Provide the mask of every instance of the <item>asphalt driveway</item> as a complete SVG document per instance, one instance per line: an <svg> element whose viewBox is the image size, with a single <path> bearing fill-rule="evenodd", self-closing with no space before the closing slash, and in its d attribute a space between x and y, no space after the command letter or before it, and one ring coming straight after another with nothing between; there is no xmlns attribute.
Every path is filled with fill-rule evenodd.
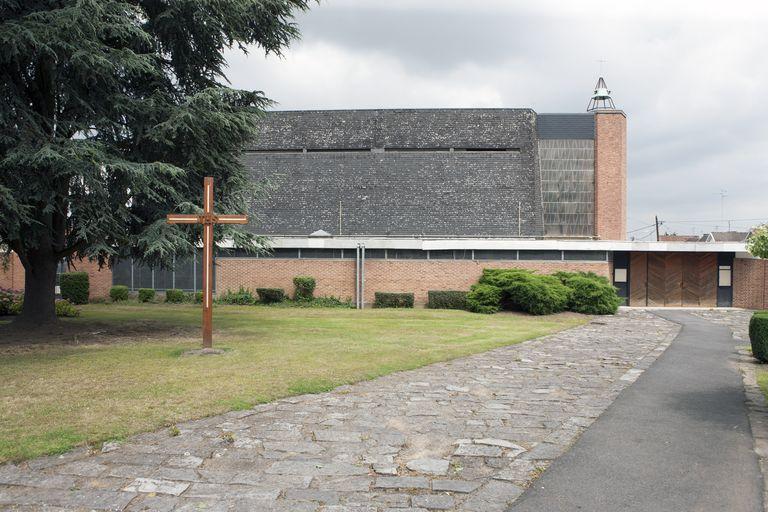
<svg viewBox="0 0 768 512"><path fill-rule="evenodd" d="M663 512L670 511L762 512L762 481L748 423L743 387L738 370L729 362L735 343L727 327L712 323L683 311L665 311L656 313L683 326L679 335L667 350L631 387L627 388L596 422L586 431L570 451L555 461L549 470L510 508L510 512L575 511L604 512L631 511Z"/></svg>

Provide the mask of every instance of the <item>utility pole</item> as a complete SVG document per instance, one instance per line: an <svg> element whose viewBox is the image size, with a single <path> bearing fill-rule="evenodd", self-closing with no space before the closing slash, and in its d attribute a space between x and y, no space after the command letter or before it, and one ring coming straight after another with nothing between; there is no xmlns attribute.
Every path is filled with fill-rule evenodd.
<svg viewBox="0 0 768 512"><path fill-rule="evenodd" d="M655 216L655 225L656 235L656 239L657 243L660 239L659 232L659 223L658 216Z"/></svg>

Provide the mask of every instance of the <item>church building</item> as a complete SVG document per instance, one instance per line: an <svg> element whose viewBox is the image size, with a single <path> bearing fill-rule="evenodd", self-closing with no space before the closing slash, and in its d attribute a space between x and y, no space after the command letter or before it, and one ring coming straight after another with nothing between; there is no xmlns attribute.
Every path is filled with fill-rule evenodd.
<svg viewBox="0 0 768 512"><path fill-rule="evenodd" d="M242 160L252 177L266 192L250 206L250 231L271 238L271 253L257 256L222 247L216 252L215 291L277 287L290 293L294 276L309 275L317 280L316 295L354 300L360 308L372 304L375 292L413 292L417 303L425 303L430 290L468 290L486 268L525 268L548 274L560 270L596 272L609 278L630 306L711 306L768 307L764 291L768 282L767 262L750 257L743 241L666 241L640 242L627 240L627 115L615 106L604 80L600 77L585 113L538 113L529 108L476 109L472 108L282 111L268 112L261 122L259 136L243 151ZM199 290L201 267L195 260L177 263L175 270L150 269L121 260L110 273L112 283L128 285L133 291L143 287ZM106 287L103 271L98 276L100 294ZM0 273L0 287L7 287L7 273Z"/></svg>

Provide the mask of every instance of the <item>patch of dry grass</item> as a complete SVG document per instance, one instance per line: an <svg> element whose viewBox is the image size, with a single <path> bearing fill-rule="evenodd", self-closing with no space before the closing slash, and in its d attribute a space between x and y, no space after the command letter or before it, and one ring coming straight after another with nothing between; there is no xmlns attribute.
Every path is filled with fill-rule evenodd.
<svg viewBox="0 0 768 512"><path fill-rule="evenodd" d="M0 461L17 460L64 451L82 443L96 443L162 427L186 420L243 408L292 394L319 392L344 384L516 343L584 323L588 317L570 314L536 317L513 314L481 315L449 310L382 310L312 309L220 306L216 309L214 345L227 351L221 356L188 357L182 353L198 346L199 307L191 305L104 304L84 306L81 318L70 319L58 338L51 334L44 344L27 344L36 340L1 332L2 336L15 336L11 344L0 345Z"/></svg>

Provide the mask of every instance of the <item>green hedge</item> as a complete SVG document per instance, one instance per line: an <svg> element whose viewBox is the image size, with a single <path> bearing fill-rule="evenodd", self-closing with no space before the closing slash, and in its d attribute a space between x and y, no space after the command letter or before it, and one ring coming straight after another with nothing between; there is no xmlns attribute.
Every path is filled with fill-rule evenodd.
<svg viewBox="0 0 768 512"><path fill-rule="evenodd" d="M756 312L751 318L749 325L749 334L753 356L760 361L764 363L768 362L768 310L761 312Z"/></svg>
<svg viewBox="0 0 768 512"><path fill-rule="evenodd" d="M129 290L127 286L121 285L115 285L110 288L109 296L113 302L126 301L129 297Z"/></svg>
<svg viewBox="0 0 768 512"><path fill-rule="evenodd" d="M188 297L187 293L180 289L167 289L165 293L165 302L170 303L183 303L188 301Z"/></svg>
<svg viewBox="0 0 768 512"><path fill-rule="evenodd" d="M223 304L236 305L252 305L256 303L256 298L250 289L240 286L238 290L235 292L228 290L224 293L219 295L216 302Z"/></svg>
<svg viewBox="0 0 768 512"><path fill-rule="evenodd" d="M198 292L194 292L194 298L193 296L194 302L194 303L198 304L202 304L203 300L203 292L201 291L196 291Z"/></svg>
<svg viewBox="0 0 768 512"><path fill-rule="evenodd" d="M414 293L375 292L375 298L373 306L375 308L413 308L414 304Z"/></svg>
<svg viewBox="0 0 768 512"><path fill-rule="evenodd" d="M467 310L467 296L468 292L464 291L448 290L444 290L440 291L428 291L428 300L427 307L433 309L452 309Z"/></svg>
<svg viewBox="0 0 768 512"><path fill-rule="evenodd" d="M23 302L23 295L19 292L12 290L0 288L0 316L17 314L22 309L17 305Z"/></svg>
<svg viewBox="0 0 768 512"><path fill-rule="evenodd" d="M476 313L491 314L499 311L502 294L501 288L488 284L479 283L472 286L467 296L467 305L469 310Z"/></svg>
<svg viewBox="0 0 768 512"><path fill-rule="evenodd" d="M55 311L57 317L76 317L80 316L80 310L75 307L71 302L65 299L55 301Z"/></svg>
<svg viewBox="0 0 768 512"><path fill-rule="evenodd" d="M603 276L599 276L593 273L569 273L561 272L555 275L570 289L569 309L575 312L594 315L602 315L615 314L622 300L618 295L615 287Z"/></svg>
<svg viewBox="0 0 768 512"><path fill-rule="evenodd" d="M62 298L73 304L87 304L89 299L89 275L85 272L68 272L60 274L60 291Z"/></svg>
<svg viewBox="0 0 768 512"><path fill-rule="evenodd" d="M314 292L316 286L316 282L314 278L310 276L297 276L293 278L293 283L295 288L294 295L294 300L312 300Z"/></svg>
<svg viewBox="0 0 768 512"><path fill-rule="evenodd" d="M145 303L150 302L155 298L156 293L154 289L150 288L142 288L138 290L138 298L139 302Z"/></svg>
<svg viewBox="0 0 768 512"><path fill-rule="evenodd" d="M485 313L498 311L499 309L518 310L537 315L550 314L568 310L586 314L614 314L621 303L616 291L607 278L593 273L584 273L558 272L552 275L541 275L529 270L521 269L484 269L478 284L484 286L470 293L468 298L470 310ZM494 302L498 294L498 303Z"/></svg>
<svg viewBox="0 0 768 512"><path fill-rule="evenodd" d="M286 299L284 290L279 288L257 288L256 291L258 295L259 299L261 303L268 304L281 302Z"/></svg>

